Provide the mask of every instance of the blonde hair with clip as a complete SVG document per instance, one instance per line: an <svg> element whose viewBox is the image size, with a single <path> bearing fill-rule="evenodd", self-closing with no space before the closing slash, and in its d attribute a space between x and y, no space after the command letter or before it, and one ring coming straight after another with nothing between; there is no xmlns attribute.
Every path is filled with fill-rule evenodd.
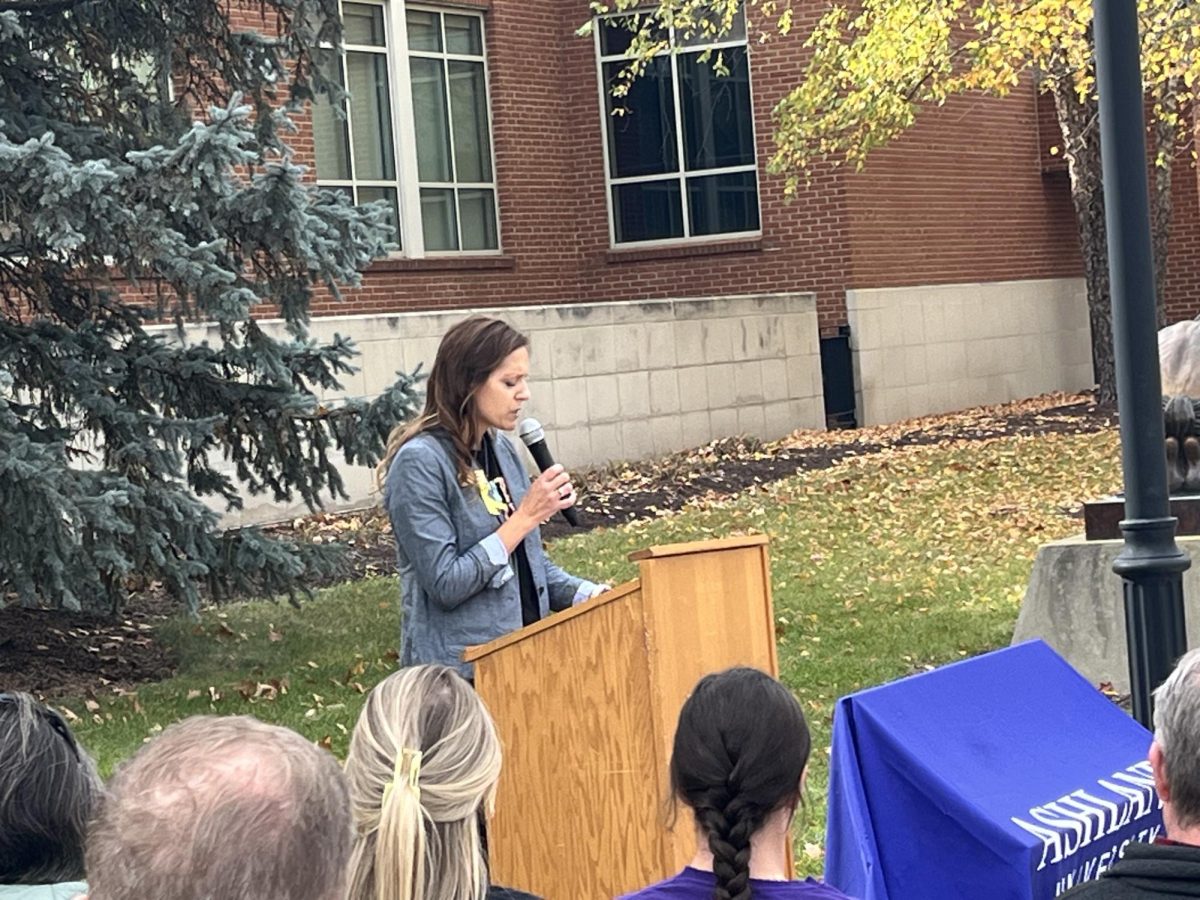
<svg viewBox="0 0 1200 900"><path fill-rule="evenodd" d="M438 664L406 668L389 676L370 693L354 730L345 769L349 779L356 835L351 858L348 900L484 900L488 886L488 874L479 828L479 811L491 812L501 765L500 745L492 719L473 688L452 669Z"/></svg>

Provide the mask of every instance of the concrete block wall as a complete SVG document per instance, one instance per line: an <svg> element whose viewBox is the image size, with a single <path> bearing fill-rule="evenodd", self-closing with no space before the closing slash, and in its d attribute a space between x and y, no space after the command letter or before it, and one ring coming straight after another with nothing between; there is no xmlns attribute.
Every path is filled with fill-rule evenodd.
<svg viewBox="0 0 1200 900"><path fill-rule="evenodd" d="M1029 397L1052 390L1080 390L1093 384L1086 296L1082 279L1066 278L974 284L958 284L847 291L847 305L854 359L858 423L865 425L888 423L913 417Z"/></svg>
<svg viewBox="0 0 1200 900"><path fill-rule="evenodd" d="M395 372L431 365L442 335L456 322L475 312L497 314L531 338L531 400L525 412L545 424L556 458L572 468L661 454L703 444L715 438L748 434L771 440L799 428L825 427L816 302L811 293L668 300L563 304L534 307L322 317L311 322L311 335L324 342L338 334L351 337L358 345L360 371L343 379L343 390L320 394L321 401L332 402L348 397L373 398L393 381ZM247 497L245 510L227 517L230 525L277 521L306 512L302 505L277 505L268 498ZM353 508L376 502L372 472L366 467L340 467L350 498L330 507ZM188 341L216 340L206 326L194 326L187 334ZM282 323L264 322L267 332L283 336Z"/></svg>

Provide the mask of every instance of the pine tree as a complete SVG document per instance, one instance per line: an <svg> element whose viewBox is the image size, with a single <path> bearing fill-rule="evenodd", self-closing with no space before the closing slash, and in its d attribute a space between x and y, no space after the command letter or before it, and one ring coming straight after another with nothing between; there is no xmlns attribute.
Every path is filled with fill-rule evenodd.
<svg viewBox="0 0 1200 900"><path fill-rule="evenodd" d="M376 402L321 406L315 394L353 370L354 347L346 338L321 346L307 335L308 310L315 293L357 283L360 271L386 248L385 210L353 207L343 195L314 188L286 145L293 112L321 90L340 100L340 88L322 79L316 57L341 41L336 0L256 0L248 5L269 24L258 33L233 29L221 0L0 0L0 512L0 596L30 604L117 612L132 586L156 581L194 609L201 594L292 594L337 563L329 549L278 540L252 527L223 533L204 496L232 510L242 505L240 490L318 506L322 492L345 495L330 455L338 449L351 464L375 461L388 428L415 407L415 378L404 376ZM288 339L271 338L251 315L269 312L284 319ZM183 324L207 321L215 338L201 344L184 340Z"/></svg>

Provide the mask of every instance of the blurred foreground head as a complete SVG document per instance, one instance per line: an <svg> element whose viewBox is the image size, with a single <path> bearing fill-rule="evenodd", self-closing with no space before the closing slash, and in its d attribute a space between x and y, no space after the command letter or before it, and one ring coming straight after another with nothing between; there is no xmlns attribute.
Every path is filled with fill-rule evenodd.
<svg viewBox="0 0 1200 900"><path fill-rule="evenodd" d="M334 757L294 732L246 716L190 718L165 730L120 768L112 780L89 839L87 861L90 900L216 900L341 900L351 839L349 800L345 779Z"/></svg>
<svg viewBox="0 0 1200 900"><path fill-rule="evenodd" d="M810 734L799 702L779 681L756 669L740 667L702 677L682 708L674 740L670 769L673 794L693 811L698 831L712 852L719 897L741 898L749 895L751 837L773 822L781 836L785 836L800 797L811 745Z"/></svg>
<svg viewBox="0 0 1200 900"><path fill-rule="evenodd" d="M349 900L484 900L489 886L487 863L481 838L480 818L491 810L501 769L501 749L493 720L475 690L453 670L441 664L404 668L385 679L371 691L354 731L347 762L357 835L352 859Z"/></svg>
<svg viewBox="0 0 1200 900"><path fill-rule="evenodd" d="M1164 804L1164 821L1169 837L1184 841L1184 832L1200 833L1200 649L1194 649L1182 656L1173 671L1155 692L1154 725L1155 736L1150 753L1150 761L1154 773L1157 791Z"/></svg>
<svg viewBox="0 0 1200 900"><path fill-rule="evenodd" d="M37 885L80 880L83 876L86 830L102 787L92 760L78 745L61 714L23 693L0 693L0 885Z"/></svg>

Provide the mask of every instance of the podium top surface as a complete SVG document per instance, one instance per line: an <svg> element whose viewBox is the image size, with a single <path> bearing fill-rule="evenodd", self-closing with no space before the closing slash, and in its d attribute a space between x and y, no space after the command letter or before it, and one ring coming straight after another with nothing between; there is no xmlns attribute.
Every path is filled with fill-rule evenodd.
<svg viewBox="0 0 1200 900"><path fill-rule="evenodd" d="M645 548L631 553L628 558L634 561L678 556L696 553L718 551L765 545L770 541L766 534L751 534L720 539L681 543Z"/></svg>
<svg viewBox="0 0 1200 900"><path fill-rule="evenodd" d="M617 586L600 595L577 604L567 610L553 613L535 623L511 632L484 644L467 647L463 653L463 662L472 662L489 655L503 648L561 624L570 619L587 613L591 610L624 597L636 590L639 586L638 581L631 581Z"/></svg>

